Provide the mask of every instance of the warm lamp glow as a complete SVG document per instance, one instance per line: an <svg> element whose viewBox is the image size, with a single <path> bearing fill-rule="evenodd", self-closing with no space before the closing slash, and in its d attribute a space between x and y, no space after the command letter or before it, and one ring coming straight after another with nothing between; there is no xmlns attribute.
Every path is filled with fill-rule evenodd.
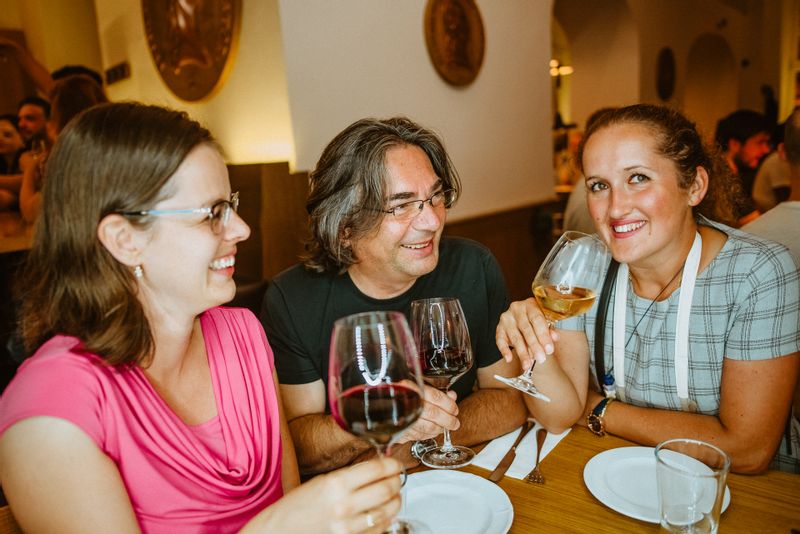
<svg viewBox="0 0 800 534"><path fill-rule="evenodd" d="M557 59L551 59L549 63L549 71L551 76L554 77L569 75L573 73L574 71L573 67L568 65L561 65Z"/></svg>

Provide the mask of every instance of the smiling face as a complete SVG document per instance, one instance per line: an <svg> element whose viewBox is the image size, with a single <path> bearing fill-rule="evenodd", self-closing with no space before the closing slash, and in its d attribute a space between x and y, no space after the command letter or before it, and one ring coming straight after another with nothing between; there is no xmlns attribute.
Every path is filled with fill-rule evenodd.
<svg viewBox="0 0 800 534"><path fill-rule="evenodd" d="M422 211L410 220L402 221L387 213L374 231L358 239L352 246L358 261L347 269L352 279L361 291L374 298L389 298L397 295L411 287L417 278L432 271L438 263L439 244L446 217L446 209L443 204L433 207L426 203ZM415 145L404 145L391 148L386 153L386 165L387 173L385 209L413 200L427 199L442 188L441 181L435 173L425 152Z"/></svg>
<svg viewBox="0 0 800 534"><path fill-rule="evenodd" d="M608 126L597 131L587 141L583 155L583 166L588 190L588 207L598 232L616 260L635 266L657 268L680 256L687 239L692 240L696 227L691 207L699 203L705 193L705 185L701 176L686 188L680 186L681 177L674 162L657 151L655 138L650 128L638 123L624 123Z"/></svg>
<svg viewBox="0 0 800 534"><path fill-rule="evenodd" d="M145 306L158 316L163 314L180 317L186 315L193 317L207 309L230 301L235 295L233 276L237 243L246 239L250 233L248 225L233 212L227 224L218 235L213 231L209 220L202 214L176 214L157 216L152 226L142 231L146 236L140 259L145 274L140 283ZM199 145L190 152L166 185L172 196L154 205L153 210L191 209L209 207L222 200L228 200L231 193L226 166L216 149L208 145Z"/></svg>
<svg viewBox="0 0 800 534"><path fill-rule="evenodd" d="M7 120L0 119L0 156L12 155L18 151L23 146L23 142L21 136L12 123Z"/></svg>

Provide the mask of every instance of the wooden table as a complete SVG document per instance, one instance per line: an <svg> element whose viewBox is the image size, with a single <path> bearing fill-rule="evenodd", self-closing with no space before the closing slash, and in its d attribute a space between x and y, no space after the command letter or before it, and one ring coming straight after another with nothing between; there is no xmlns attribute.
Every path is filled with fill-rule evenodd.
<svg viewBox="0 0 800 534"><path fill-rule="evenodd" d="M576 426L540 464L546 479L545 485L528 484L506 476L498 485L509 495L514 508L515 518L509 533L575 532L588 533L659 532L659 526L627 517L612 510L601 503L590 493L583 481L583 469L588 460L604 450L636 445L625 440L610 435L599 439L585 428ZM800 475L771 471L763 475L753 476L730 474L727 482L731 492L731 505L721 516L719 532L723 534L730 532L775 532L788 534L794 529L800 530ZM490 472L481 468L470 466L462 470L487 478Z"/></svg>

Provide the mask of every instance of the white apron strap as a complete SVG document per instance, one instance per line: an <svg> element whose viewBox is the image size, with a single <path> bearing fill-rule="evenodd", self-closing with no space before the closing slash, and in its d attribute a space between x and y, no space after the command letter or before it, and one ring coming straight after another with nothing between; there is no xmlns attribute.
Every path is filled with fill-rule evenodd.
<svg viewBox="0 0 800 534"><path fill-rule="evenodd" d="M689 322L695 285L700 263L702 248L702 240L700 234L696 233L694 241L684 266L677 314L674 363L675 377L678 396L680 400L682 410L693 412L697 410L696 402L689 400L688 382L689 342Z"/></svg>
<svg viewBox="0 0 800 534"><path fill-rule="evenodd" d="M617 398L626 403L625 390L625 345L626 323L627 293L629 270L627 263L620 263L617 273L614 307L613 336L613 372Z"/></svg>

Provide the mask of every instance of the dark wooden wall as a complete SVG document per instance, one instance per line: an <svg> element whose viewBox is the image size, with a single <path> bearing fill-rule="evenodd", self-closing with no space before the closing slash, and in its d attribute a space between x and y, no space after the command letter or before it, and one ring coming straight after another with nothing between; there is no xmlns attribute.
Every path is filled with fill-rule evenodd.
<svg viewBox="0 0 800 534"><path fill-rule="evenodd" d="M307 215L305 209L308 179L307 173L290 174L287 163L236 165L229 166L232 189L240 191L240 214L251 227L252 233L249 240L239 245L237 261L237 277L249 280L268 280L297 261L302 251L302 242L306 233ZM507 281L510 297L515 300L525 298L531 295L530 285L541 262L552 245L552 215L559 210L559 203L555 201L532 205L475 218L447 223L444 234L471 238L486 245L497 257Z"/></svg>
<svg viewBox="0 0 800 534"><path fill-rule="evenodd" d="M251 226L251 237L238 246L236 271L238 277L251 280L260 279L268 280L296 262L301 252L307 225L305 203L308 191L308 177L306 173L291 174L287 163L232 165L228 166L232 190L240 192L239 214Z"/></svg>
<svg viewBox="0 0 800 534"><path fill-rule="evenodd" d="M537 204L461 221L447 223L444 234L466 237L482 243L490 249L497 258L506 279L509 295L512 300L519 300L531 296L531 284L538 268L553 244L552 215L558 208L558 204L554 201L549 203Z"/></svg>

